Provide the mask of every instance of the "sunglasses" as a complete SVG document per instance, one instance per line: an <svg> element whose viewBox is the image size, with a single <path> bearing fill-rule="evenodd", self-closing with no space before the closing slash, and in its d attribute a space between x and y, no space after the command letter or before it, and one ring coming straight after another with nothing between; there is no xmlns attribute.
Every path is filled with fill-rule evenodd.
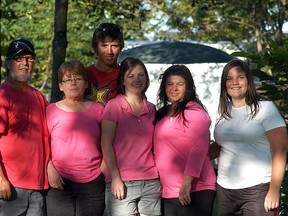
<svg viewBox="0 0 288 216"><path fill-rule="evenodd" d="M103 23L105 24L101 24L96 30L96 32L103 31L101 32L109 31L121 33L121 30L119 26L115 24L107 23Z"/></svg>

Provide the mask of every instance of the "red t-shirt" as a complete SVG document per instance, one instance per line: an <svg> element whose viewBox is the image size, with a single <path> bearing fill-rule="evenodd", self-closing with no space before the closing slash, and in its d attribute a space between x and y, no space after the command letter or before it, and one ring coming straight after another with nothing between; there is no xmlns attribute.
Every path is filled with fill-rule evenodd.
<svg viewBox="0 0 288 216"><path fill-rule="evenodd" d="M49 149L48 132L46 124L45 109L48 103L41 93L32 87L28 87L22 91L15 88L4 82L0 88L0 132L1 136L0 141L0 163L12 185L19 188L40 190L48 188L48 183L47 172L46 170L49 157Z"/></svg>
<svg viewBox="0 0 288 216"><path fill-rule="evenodd" d="M96 68L94 64L87 67L88 79L88 87L85 91L85 98L91 101L95 101L103 104L104 105L111 99L115 97L117 94L117 77L119 73L119 66L116 71L106 72L100 71L100 70Z"/></svg>

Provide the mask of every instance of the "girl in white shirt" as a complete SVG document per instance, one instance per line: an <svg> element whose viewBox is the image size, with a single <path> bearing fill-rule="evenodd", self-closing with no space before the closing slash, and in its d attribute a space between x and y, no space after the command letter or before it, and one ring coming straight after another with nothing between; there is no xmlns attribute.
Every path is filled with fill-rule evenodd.
<svg viewBox="0 0 288 216"><path fill-rule="evenodd" d="M218 208L218 216L228 215L259 216L272 216L280 205L280 189L284 176L286 163L287 143L287 134L285 122L274 103L263 98L256 90L253 80L252 74L248 66L244 61L237 59L233 59L224 67L221 79L221 87L219 108L220 118L216 124L214 134L216 142L211 145L210 151L211 159L219 157L217 184Z"/></svg>

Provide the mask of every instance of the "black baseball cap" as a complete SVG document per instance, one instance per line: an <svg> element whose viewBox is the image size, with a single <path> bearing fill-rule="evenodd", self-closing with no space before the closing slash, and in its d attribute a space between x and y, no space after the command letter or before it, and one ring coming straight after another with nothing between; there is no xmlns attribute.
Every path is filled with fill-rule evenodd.
<svg viewBox="0 0 288 216"><path fill-rule="evenodd" d="M13 58L21 53L25 51L30 53L33 57L36 57L35 50L33 45L29 40L23 39L19 39L12 41L9 46L7 50L6 57L7 58Z"/></svg>

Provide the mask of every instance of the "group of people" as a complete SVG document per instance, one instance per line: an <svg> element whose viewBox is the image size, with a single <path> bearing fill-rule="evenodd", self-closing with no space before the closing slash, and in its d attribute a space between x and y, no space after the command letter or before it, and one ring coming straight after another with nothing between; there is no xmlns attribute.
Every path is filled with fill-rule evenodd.
<svg viewBox="0 0 288 216"><path fill-rule="evenodd" d="M197 94L194 80L188 68L183 65L172 65L159 76L160 83L157 100L157 107L148 101L145 93L150 84L147 69L141 60L131 57L126 58L118 65L118 56L124 46L123 32L118 25L110 23L102 23L94 32L91 45L98 57L96 63L86 67L79 61L67 61L62 64L58 72L59 89L63 92L63 100L49 104L40 92L30 86L29 82L34 69L36 54L32 43L25 39L18 39L11 42L7 50L5 65L7 78L0 88L0 216L26 215L31 216L87 216L107 214L113 216L212 216L215 197L217 193L218 216L238 215L249 216L274 216L280 209L280 188L285 174L287 146L287 135L286 124L275 104L257 93L249 67L243 60L234 59L227 63L222 72L219 108L219 116L214 132L215 142L210 144L211 119ZM210 161L219 157L217 177Z"/></svg>

